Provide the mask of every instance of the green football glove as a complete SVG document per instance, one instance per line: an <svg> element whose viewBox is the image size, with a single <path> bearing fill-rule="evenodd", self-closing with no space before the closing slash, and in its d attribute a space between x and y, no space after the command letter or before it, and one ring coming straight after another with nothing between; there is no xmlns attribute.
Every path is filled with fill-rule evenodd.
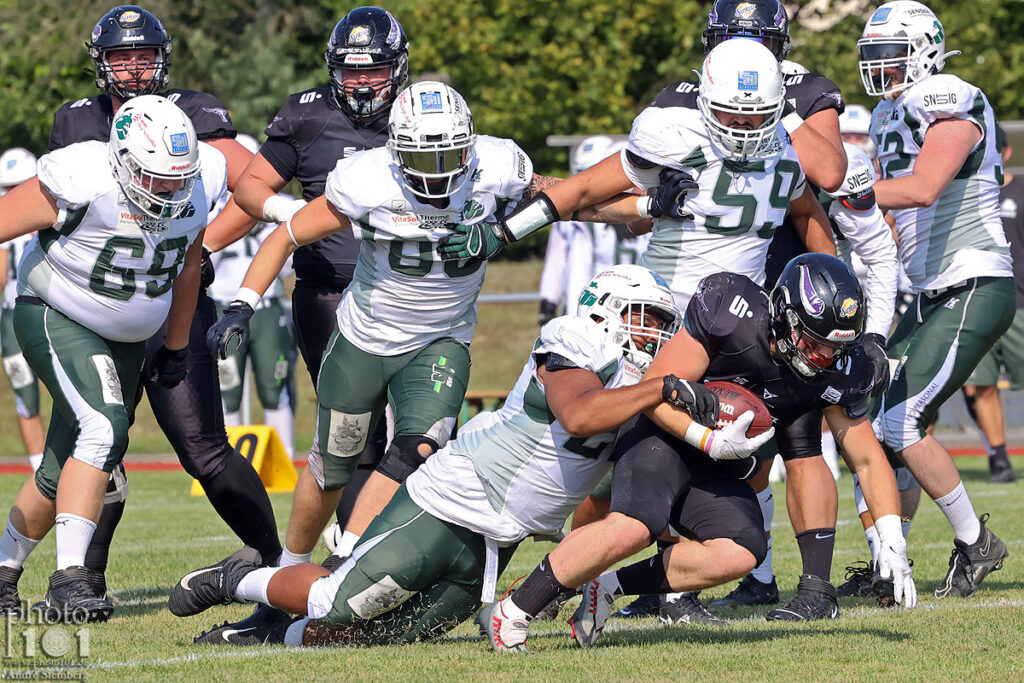
<svg viewBox="0 0 1024 683"><path fill-rule="evenodd" d="M500 223L478 223L471 225L458 224L453 227L453 233L444 237L438 242L437 251L443 261L471 259L489 260L502 251L510 243Z"/></svg>

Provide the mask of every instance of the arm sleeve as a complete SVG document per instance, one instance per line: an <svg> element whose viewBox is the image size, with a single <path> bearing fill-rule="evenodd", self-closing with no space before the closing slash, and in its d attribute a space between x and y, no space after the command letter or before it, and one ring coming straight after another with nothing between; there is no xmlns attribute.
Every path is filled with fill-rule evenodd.
<svg viewBox="0 0 1024 683"><path fill-rule="evenodd" d="M832 202L829 214L867 268L867 275L863 284L866 296L867 312L864 333L877 333L886 338L893 319L899 271L898 254L891 232L880 211L873 202L868 210L858 211L842 200Z"/></svg>

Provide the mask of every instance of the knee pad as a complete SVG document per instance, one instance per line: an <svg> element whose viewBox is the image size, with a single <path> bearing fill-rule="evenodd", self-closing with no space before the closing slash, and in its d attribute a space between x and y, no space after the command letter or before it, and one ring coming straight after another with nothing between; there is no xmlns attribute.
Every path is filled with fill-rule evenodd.
<svg viewBox="0 0 1024 683"><path fill-rule="evenodd" d="M731 539L740 546L748 550L755 557L755 567L764 562L768 549L768 541L763 530L753 527L744 528L732 536Z"/></svg>
<svg viewBox="0 0 1024 683"><path fill-rule="evenodd" d="M425 461L427 456L420 455L418 448L421 444L427 444L434 453L438 448L438 442L428 436L416 435L396 435L376 470L400 484Z"/></svg>

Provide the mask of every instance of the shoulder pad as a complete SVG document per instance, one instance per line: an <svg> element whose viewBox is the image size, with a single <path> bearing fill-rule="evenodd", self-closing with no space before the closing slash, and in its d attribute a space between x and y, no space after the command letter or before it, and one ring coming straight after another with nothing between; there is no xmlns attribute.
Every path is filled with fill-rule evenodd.
<svg viewBox="0 0 1024 683"><path fill-rule="evenodd" d="M962 118L967 117L973 107L977 88L953 75L939 74L928 78L907 90L903 104L908 114L927 125L945 118Z"/></svg>
<svg viewBox="0 0 1024 683"><path fill-rule="evenodd" d="M661 91L651 106L658 107L682 107L696 109L697 105L698 84L694 81L683 81L670 84Z"/></svg>
<svg viewBox="0 0 1024 683"><path fill-rule="evenodd" d="M574 316L562 316L549 321L541 330L539 342L534 350L534 354L557 354L567 361L573 363L576 367L596 372L611 362L622 358L622 349L614 347L591 321Z"/></svg>
<svg viewBox="0 0 1024 683"><path fill-rule="evenodd" d="M512 140L479 134L476 145L476 152L479 159L478 169L482 171L481 175L485 188L501 197L518 199L533 180L534 167L530 157Z"/></svg>
<svg viewBox="0 0 1024 683"><path fill-rule="evenodd" d="M107 151L108 143L96 141L85 141L67 146L49 153L40 158L37 165L39 182L57 199L58 208L75 208L85 205L112 188L116 182L110 169Z"/></svg>
<svg viewBox="0 0 1024 683"><path fill-rule="evenodd" d="M637 116L633 123L628 143L627 151L646 160L653 165L667 166L683 171L683 162L704 139L704 125L697 111L678 107L648 107Z"/></svg>

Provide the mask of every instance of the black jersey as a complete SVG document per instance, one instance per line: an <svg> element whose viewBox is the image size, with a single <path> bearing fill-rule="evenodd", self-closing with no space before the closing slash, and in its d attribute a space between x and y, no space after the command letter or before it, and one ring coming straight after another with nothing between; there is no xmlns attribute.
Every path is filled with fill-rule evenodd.
<svg viewBox="0 0 1024 683"><path fill-rule="evenodd" d="M821 409L833 405L842 406L850 417L857 418L867 413L873 374L862 347L856 346L834 372L824 373L809 381L802 380L787 364L772 358L769 340L770 316L768 291L743 276L730 273L717 273L702 280L685 313L685 326L690 335L704 347L711 359L702 381L731 381L746 387L765 402L776 426L776 441L784 457L801 457L821 454L802 451L820 446ZM811 413L813 419L801 419Z"/></svg>
<svg viewBox="0 0 1024 683"><path fill-rule="evenodd" d="M322 87L291 95L266 129L267 141L261 149L261 153L281 177L287 180L294 178L301 184L303 199L309 201L323 194L327 176L341 159L360 151L383 146L387 140L387 117L382 116L367 127L358 126L338 108L329 87ZM342 289L348 284L358 255L358 245L350 231L344 231L298 249L292 259L297 277Z"/></svg>
<svg viewBox="0 0 1024 683"><path fill-rule="evenodd" d="M55 113L48 144L51 151L62 148L74 143L91 140L108 142L114 113L111 99L106 93L66 103ZM202 141L224 138L235 138L237 133L226 107L217 97L208 93L181 89L170 89L160 94L173 102L189 116L196 130L197 138Z"/></svg>

